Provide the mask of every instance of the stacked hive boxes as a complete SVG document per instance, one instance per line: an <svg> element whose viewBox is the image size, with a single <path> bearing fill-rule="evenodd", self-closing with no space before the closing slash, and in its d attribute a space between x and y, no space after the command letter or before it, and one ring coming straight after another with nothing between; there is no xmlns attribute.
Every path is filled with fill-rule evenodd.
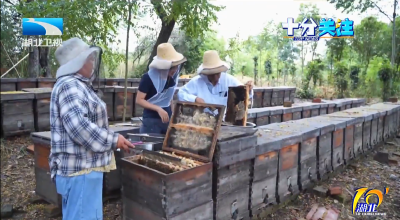
<svg viewBox="0 0 400 220"><path fill-rule="evenodd" d="M255 157L255 146L258 138L254 135L255 130L250 128L244 130L236 127L224 126L221 129L214 158L213 181L214 218L215 220L220 219L235 219L248 218L250 215L248 207L249 207L249 198L248 198L250 187L250 171L252 167L251 159Z"/></svg>

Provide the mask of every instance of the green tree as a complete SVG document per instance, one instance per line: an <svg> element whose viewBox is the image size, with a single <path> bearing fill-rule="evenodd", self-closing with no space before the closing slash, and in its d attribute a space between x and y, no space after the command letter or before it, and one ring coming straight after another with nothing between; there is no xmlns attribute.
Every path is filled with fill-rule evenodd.
<svg viewBox="0 0 400 220"><path fill-rule="evenodd" d="M315 4L301 4L300 7L300 13L297 19L296 18L296 22L301 22L306 18L313 18L313 19L319 26L319 23L321 19L319 9ZM309 51L311 52L312 56L312 61L316 55L316 51L319 41L309 42L310 41L307 42L301 41L299 46L300 50L300 54L301 64L302 74L304 74L305 58ZM317 37L319 33L319 29L315 29L315 33Z"/></svg>
<svg viewBox="0 0 400 220"><path fill-rule="evenodd" d="M162 43L167 43L176 24L179 24L180 30L184 31L186 36L194 37L203 36L205 32L209 31L212 23L217 21L216 13L224 8L219 6L214 5L206 0L195 0L177 1L173 1L151 0L155 13L161 21L161 29L149 59L148 66L156 54L158 45Z"/></svg>
<svg viewBox="0 0 400 220"><path fill-rule="evenodd" d="M64 29L62 39L66 40L72 37L77 37L88 40L91 44L95 44L101 46L106 50L108 49L107 45L110 45L115 42L119 25L120 25L123 17L127 17L128 10L126 1L120 0L112 0L96 1L98 0L76 1L53 0L51 1L28 1L28 3L24 3L24 1L19 1L17 8L18 12L24 17L62 17L64 22ZM105 53L104 56L113 55L115 53ZM105 58L105 62L112 60L114 60ZM39 56L33 56L36 60Z"/></svg>
<svg viewBox="0 0 400 220"><path fill-rule="evenodd" d="M335 65L335 69L334 73L335 77L335 82L336 88L338 92L338 98L344 98L344 92L347 90L348 86L348 82L346 78L348 71L348 69L344 64L340 62L336 62Z"/></svg>

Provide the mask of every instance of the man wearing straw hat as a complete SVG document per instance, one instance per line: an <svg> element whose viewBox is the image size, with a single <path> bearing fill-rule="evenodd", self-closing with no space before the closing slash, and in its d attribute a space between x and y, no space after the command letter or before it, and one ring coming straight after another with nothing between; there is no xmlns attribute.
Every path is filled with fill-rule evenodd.
<svg viewBox="0 0 400 220"><path fill-rule="evenodd" d="M149 66L149 71L142 76L139 86L135 102L144 108L143 113L142 125L140 128L140 133L150 133L165 134L167 130L169 121L172 115L171 104L179 78L179 73L184 62L186 62L186 58L182 54L178 53L170 43L162 43L157 48L157 56L155 56Z"/></svg>
<svg viewBox="0 0 400 220"><path fill-rule="evenodd" d="M225 72L230 68L228 64L220 59L217 50L205 51L203 58L203 62L198 69L197 72L199 75L193 78L179 90L178 94L178 98L180 101L184 101L202 103L216 104L227 106L227 98L228 88L236 86L243 85L240 81L233 76ZM249 97L252 98L253 94L253 84L251 80L245 84L249 85L251 90Z"/></svg>
<svg viewBox="0 0 400 220"><path fill-rule="evenodd" d="M103 219L102 204L103 174L116 168L113 150L118 148L125 150L134 146L122 136L108 129L108 120L105 103L98 97L92 86L92 82L97 76L101 53L101 48L89 46L79 38L72 38L64 42L55 52L56 58L60 65L56 75L57 80L52 91L50 105L51 147L49 162L51 177L56 184L57 191L62 197L62 212L64 220Z"/></svg>

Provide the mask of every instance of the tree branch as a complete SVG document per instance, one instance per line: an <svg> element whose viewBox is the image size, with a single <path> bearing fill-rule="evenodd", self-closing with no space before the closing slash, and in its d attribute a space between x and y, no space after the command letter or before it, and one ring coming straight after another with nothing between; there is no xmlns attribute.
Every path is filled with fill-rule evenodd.
<svg viewBox="0 0 400 220"><path fill-rule="evenodd" d="M162 0L151 0L152 5L153 3L154 9L156 13L159 17L163 23L165 22L168 15L167 14L161 3L162 3Z"/></svg>
<svg viewBox="0 0 400 220"><path fill-rule="evenodd" d="M14 6L16 5L9 0L5 0L5 2L6 2Z"/></svg>
<svg viewBox="0 0 400 220"><path fill-rule="evenodd" d="M391 22L393 22L391 18L375 3L373 2L371 3L383 14L387 17L388 17Z"/></svg>

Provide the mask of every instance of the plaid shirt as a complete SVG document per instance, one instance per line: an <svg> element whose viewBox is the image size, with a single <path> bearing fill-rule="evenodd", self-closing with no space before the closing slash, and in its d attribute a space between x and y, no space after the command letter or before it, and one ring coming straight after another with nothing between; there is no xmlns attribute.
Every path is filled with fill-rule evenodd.
<svg viewBox="0 0 400 220"><path fill-rule="evenodd" d="M66 76L59 78L54 86L51 96L50 109L51 139L51 152L49 158L49 162L52 180L55 175L68 176L82 170L105 166L109 164L118 139L118 134L108 130L108 120L105 103L98 97L92 88L90 80L80 75L76 74L72 76Z"/></svg>

